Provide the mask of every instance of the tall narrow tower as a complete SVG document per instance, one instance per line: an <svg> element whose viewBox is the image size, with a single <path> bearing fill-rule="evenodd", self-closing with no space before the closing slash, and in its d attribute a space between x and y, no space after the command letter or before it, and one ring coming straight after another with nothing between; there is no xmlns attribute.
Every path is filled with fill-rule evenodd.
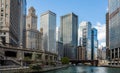
<svg viewBox="0 0 120 73"><path fill-rule="evenodd" d="M30 29L35 30L37 30L37 17L35 13L36 13L35 9L32 7L30 7L29 10L29 12L26 18L26 30Z"/></svg>
<svg viewBox="0 0 120 73"><path fill-rule="evenodd" d="M91 30L92 24L91 23L87 21L84 21L80 23L80 34L81 34L79 38L80 38L80 45L84 47L85 47L85 59L87 60L91 60L91 50L92 52L91 47L91 38L92 40L91 35Z"/></svg>
<svg viewBox="0 0 120 73"><path fill-rule="evenodd" d="M28 11L28 14L26 18L26 41L25 45L27 46L24 46L28 49L34 49L39 50L43 50L42 45L43 45L42 42L42 32L38 31L37 28L37 17L35 9L32 7L30 7ZM41 31L42 31L42 30L41 29Z"/></svg>

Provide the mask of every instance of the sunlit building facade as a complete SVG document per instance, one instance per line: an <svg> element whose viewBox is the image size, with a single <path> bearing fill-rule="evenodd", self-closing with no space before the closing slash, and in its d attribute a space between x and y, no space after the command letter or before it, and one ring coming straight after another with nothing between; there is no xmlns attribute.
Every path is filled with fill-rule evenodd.
<svg viewBox="0 0 120 73"><path fill-rule="evenodd" d="M115 60L116 61L118 60L119 62L120 57L120 0L109 0L109 42L110 54L110 58L113 62L111 63L115 63ZM117 61L116 63L119 63Z"/></svg>
<svg viewBox="0 0 120 73"><path fill-rule="evenodd" d="M85 48L81 46L78 46L77 49L77 60L85 60Z"/></svg>
<svg viewBox="0 0 120 73"><path fill-rule="evenodd" d="M3 45L5 45L18 46L16 47L20 46L20 42L22 45L23 41L22 39L23 37L23 33L25 26L26 6L26 0L0 0L0 40Z"/></svg>
<svg viewBox="0 0 120 73"><path fill-rule="evenodd" d="M79 45L85 47L86 51L85 49L85 59L87 60L91 60L91 50L92 52L91 48L92 44L91 46L91 38L92 40L91 36L91 32L92 28L91 29L92 25L90 22L84 21L80 23L80 30L79 34L80 32L79 40L80 38Z"/></svg>
<svg viewBox="0 0 120 73"><path fill-rule="evenodd" d="M36 9L35 11L34 7L30 7L28 13L27 17L26 18L26 33L25 31L26 35L26 39L25 43L26 41L25 45L26 44L25 48L30 49L39 50L43 50L42 44L43 46L43 40L42 35L43 37L41 29L39 32L37 29L37 20Z"/></svg>
<svg viewBox="0 0 120 73"><path fill-rule="evenodd" d="M56 14L55 13L51 11L47 11L47 12L42 13L40 17L40 28L43 29L43 49L46 51L53 53L57 53L56 46Z"/></svg>

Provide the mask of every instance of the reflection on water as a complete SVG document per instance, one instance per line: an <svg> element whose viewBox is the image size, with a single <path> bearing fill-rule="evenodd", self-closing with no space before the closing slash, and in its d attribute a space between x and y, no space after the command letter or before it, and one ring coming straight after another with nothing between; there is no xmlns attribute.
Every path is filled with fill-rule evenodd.
<svg viewBox="0 0 120 73"><path fill-rule="evenodd" d="M46 72L44 73L120 73L120 68L111 68L103 67L99 67L85 66L74 66L70 67L62 69L52 71Z"/></svg>

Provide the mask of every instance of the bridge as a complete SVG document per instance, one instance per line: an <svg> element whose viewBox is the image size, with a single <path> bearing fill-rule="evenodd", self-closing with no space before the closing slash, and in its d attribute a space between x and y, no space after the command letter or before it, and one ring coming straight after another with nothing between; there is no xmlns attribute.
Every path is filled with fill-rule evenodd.
<svg viewBox="0 0 120 73"><path fill-rule="evenodd" d="M86 63L89 63L93 66L98 66L98 60L71 60L69 61L73 64L77 64L76 65L79 63L84 63L82 64Z"/></svg>

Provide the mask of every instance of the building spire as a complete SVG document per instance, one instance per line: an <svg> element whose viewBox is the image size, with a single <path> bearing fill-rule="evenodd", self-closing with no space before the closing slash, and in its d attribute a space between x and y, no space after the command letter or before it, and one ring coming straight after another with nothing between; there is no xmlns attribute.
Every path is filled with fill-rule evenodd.
<svg viewBox="0 0 120 73"><path fill-rule="evenodd" d="M29 10L29 14L27 15L35 15L36 11L35 11L34 7L30 7Z"/></svg>

